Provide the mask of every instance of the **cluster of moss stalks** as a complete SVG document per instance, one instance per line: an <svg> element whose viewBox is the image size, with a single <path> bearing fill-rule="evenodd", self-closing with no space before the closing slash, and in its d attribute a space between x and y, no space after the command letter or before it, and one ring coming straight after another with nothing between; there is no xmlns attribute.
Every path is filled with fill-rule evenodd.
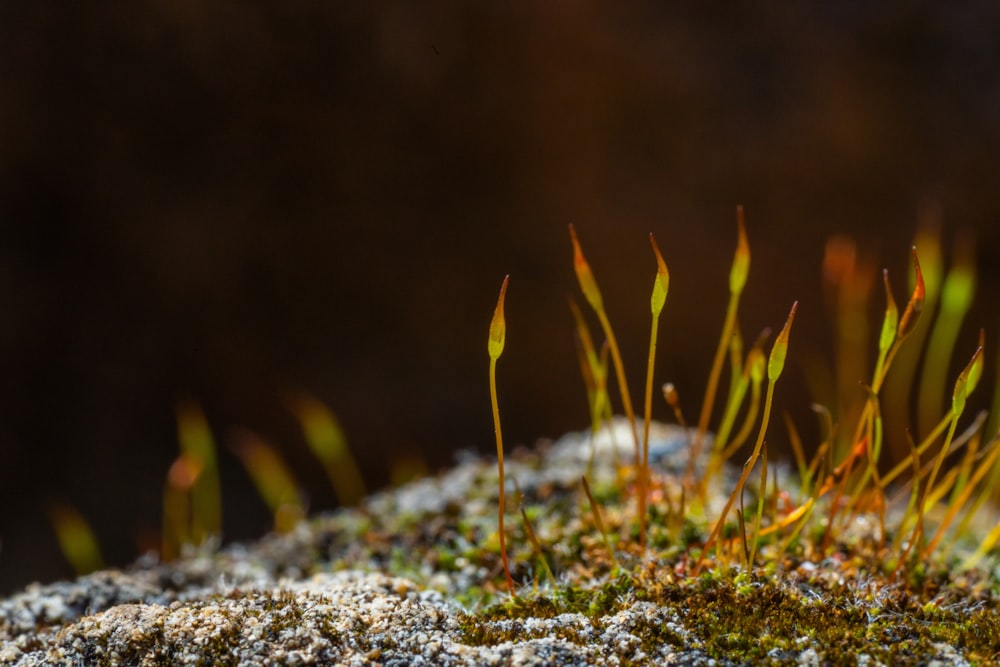
<svg viewBox="0 0 1000 667"><path fill-rule="evenodd" d="M605 342L597 347L580 309L573 303L578 351L595 435L615 412L607 385L613 368L619 403L631 427L633 458L619 463L614 482L593 489L584 475L574 501L552 489L518 499L519 521L509 530L503 444L494 374L506 337L504 307L509 277L504 280L489 331L490 383L498 459L498 532L489 546L495 576L486 587L506 598L462 619L468 641L489 643L523 638L524 628L499 621L576 612L600 619L643 600L667 607L694 638L671 637L670 625L651 626L643 643L696 646L710 657L749 662L790 655L808 646L825 646L824 660L836 663L863 653L887 663L919 662L937 642L948 643L976 662L1000 659L1000 621L997 578L990 572L1000 528L982 528L1000 478L998 423L985 412L967 418L965 404L984 373L984 332L952 386L950 406L941 412L946 387L943 379L976 282L966 246L945 273L937 234L922 231L913 247L910 295L901 313L885 270L881 275L886 304L871 366L864 371L866 317L876 273L843 238L829 242L824 269L837 311L839 388L829 393L832 405L814 405L821 422L822 442L805 447L792 418L784 419L795 460L793 466L768 465L767 440L774 388L784 368L797 302L767 353L768 331L746 349L737 323L738 305L749 273L750 251L741 208L737 210L738 243L729 279L730 299L697 423L689 431L690 462L685 471L666 471L649 465L649 436L657 326L670 284L667 266L651 234L657 268L651 299L652 320L642 416L635 414L620 352L597 283L572 226L574 268L582 292L601 327ZM721 417L712 425L712 414L727 360L730 372ZM909 387L921 386L916 431L908 426ZM667 383L661 390L681 426L686 426L675 387ZM748 449L751 453L733 475L733 457Z"/></svg>

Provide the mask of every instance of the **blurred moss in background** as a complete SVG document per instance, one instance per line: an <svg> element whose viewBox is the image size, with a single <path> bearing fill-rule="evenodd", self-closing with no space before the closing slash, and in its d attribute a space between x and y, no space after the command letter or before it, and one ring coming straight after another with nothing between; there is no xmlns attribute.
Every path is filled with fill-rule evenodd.
<svg viewBox="0 0 1000 667"><path fill-rule="evenodd" d="M434 470L462 447L492 448L484 342L499 279L510 272L507 349L499 379L506 440L512 445L587 425L586 398L578 375L565 296L574 288L566 223L574 222L604 291L634 382L641 382L648 323L648 288L656 269L646 237L655 230L672 276L657 365L659 381L674 381L689 414L695 414L724 310L738 203L745 204L754 260L742 310L745 337L781 323L793 298L802 302L781 406L812 427L808 394L796 389L793 366L830 352L832 329L819 278L825 240L846 233L876 266L889 266L903 300L909 247L920 220L941 226L947 249L961 229L973 234L982 283L953 363L969 358L979 326L987 326L987 355L996 356L1000 202L996 196L1000 131L1000 11L995 4L803 3L782 7L572 3L304 2L280 3L141 1L72 6L43 0L0 4L0 591L68 574L45 514L46 503L67 502L91 521L109 563L125 564L158 538L164 476L178 453L175 408L181 400L198 400L219 443L226 538L252 538L268 529L272 519L225 441L236 428L249 428L277 444L320 510L336 502L283 396L306 390L336 410L370 488L387 482L390 460L423 459Z"/></svg>

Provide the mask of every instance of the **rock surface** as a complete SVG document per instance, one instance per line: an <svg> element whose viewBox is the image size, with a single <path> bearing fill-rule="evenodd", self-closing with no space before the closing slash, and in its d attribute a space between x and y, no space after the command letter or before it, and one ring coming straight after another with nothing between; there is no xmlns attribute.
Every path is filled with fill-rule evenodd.
<svg viewBox="0 0 1000 667"><path fill-rule="evenodd" d="M102 571L68 582L33 586L0 602L0 665L334 665L529 665L726 664L729 660L705 652L707 637L677 608L640 599L625 599L609 613L566 612L507 618L478 616L484 604L501 596L495 550L478 544L495 539L495 469L492 463L470 456L448 473L368 498L358 509L340 511L305 522L290 534L269 536L254 544L202 549L167 565L149 558L124 571ZM627 447L616 451L615 442L629 442L626 426L618 424L619 434L590 442L586 436L569 436L539 452L512 456L508 471L526 497L547 499L548 507L560 507L559 490L573 489L595 455L589 478L596 487L615 477L614 458L628 457ZM662 475L682 469L685 432L657 424L650 449ZM791 649L768 654L774 664L822 665L830 661L825 649L804 634L789 638ZM960 647L938 642L926 645L920 663L968 665ZM608 574L586 582L572 566L559 569L561 582L583 587L607 584ZM538 576L525 564L531 552L515 560L521 563L514 575L527 586L538 586ZM537 531L550 539L554 529L539 519ZM857 664L879 663L862 651L855 655Z"/></svg>

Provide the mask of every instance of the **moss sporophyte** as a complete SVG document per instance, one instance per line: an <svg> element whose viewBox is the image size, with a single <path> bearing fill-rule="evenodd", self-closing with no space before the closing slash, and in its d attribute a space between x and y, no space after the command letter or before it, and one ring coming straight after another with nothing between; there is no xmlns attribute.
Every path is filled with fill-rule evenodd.
<svg viewBox="0 0 1000 667"><path fill-rule="evenodd" d="M876 660L897 661L899 648L871 649L890 616L903 624L907 650L955 639L976 661L1000 658L999 584L992 569L1000 527L989 529L1000 478L999 421L984 414L965 419L965 404L983 376L985 337L969 347L969 361L954 380L949 408L928 416L941 394L940 377L959 338L951 321L922 354L908 351L907 345L922 345L940 299L940 317L961 317L967 310L976 279L964 246L944 290L921 270L920 254L941 255L938 237L922 233L912 249L911 289L901 315L886 270L881 273L885 304L877 341L862 341L846 325L835 328L840 360L866 359L868 344L876 350L871 375L845 378L854 388L832 388L837 404L813 406L820 419L820 442L804 444L793 415L782 415L795 460L791 467L767 460L775 387L784 369L799 303L792 304L785 322L767 352L767 331L746 351L738 324L739 301L748 280L751 254L742 207L737 212L737 245L729 278L729 301L717 350L711 362L697 425L688 430L680 409L677 389L667 382L662 391L685 434L686 465L650 465L651 402L658 322L667 299L670 274L657 242L651 235L655 264L643 415L635 415L625 375L625 364L596 280L575 229L570 226L573 266L581 291L606 341L597 347L584 315L572 300L578 352L591 415L591 440L612 430L613 402L606 384L611 362L630 446L614 447L617 473L596 486L583 477L572 520L553 508L548 521L544 498L533 498L534 528L518 492L522 529L507 542L505 479L495 372L506 334L503 307L509 277L504 279L489 334L490 385L498 458L498 550L508 599L466 619L469 637L492 642L504 634L490 620L577 612L608 614L640 599L666 605L714 638L710 656L751 660L794 648L781 638L822 635L839 648L824 658L833 664L864 649ZM853 242L838 238L826 246L837 319L855 321L866 308L875 272L857 260ZM939 378L907 384L921 388L919 428L893 418L912 397L891 382L894 372L913 379L921 373ZM712 415L727 359L731 372L719 422L712 427ZM749 458L738 467L730 461L756 430ZM484 589L498 591L497 579L491 577ZM539 572L545 572L549 587L539 587ZM751 629L765 634L751 643Z"/></svg>
<svg viewBox="0 0 1000 667"><path fill-rule="evenodd" d="M1000 392L994 391L993 410L967 414L991 359L985 332L966 342L956 324L967 314L976 282L967 247L959 243L951 269L945 270L938 236L921 231L910 253L912 269L906 306L898 307L889 274L860 259L853 242L839 237L827 243L822 273L834 314L835 363L818 373L795 354L805 335L792 330L815 310L806 302L775 307L776 328L745 339L739 327L739 303L748 284L751 254L743 210L738 209L728 302L697 415L689 427L680 404L686 388L664 383L661 392L678 425L652 421L655 365L661 317L671 321L668 301L672 278L659 241L651 236L650 328L640 416L633 407L623 357L604 298L576 231L570 226L573 270L590 314L570 298L578 363L586 392L590 428L549 445L505 453L496 375L508 334L505 307L510 276L503 280L488 331L489 384L498 468L473 456L437 479L424 478L390 493L367 495L339 424L331 411L306 392L289 391L285 401L341 503L359 507L299 522L307 507L291 472L268 441L243 428L227 439L294 548L282 546L290 571L369 568L414 580L447 595L464 647L550 638L591 648L598 636L621 649L607 664L657 664L683 652L696 665L715 658L722 664L924 664L950 655L954 664L1000 664L1000 528L995 507L1000 495ZM161 559L219 540L221 509L216 443L200 406L184 401L176 413L181 450L165 481ZM84 518L67 506L53 505L50 512L64 551L79 572L98 568L102 558ZM804 374L819 422L818 437L807 437L802 415L783 409L774 392L787 363ZM786 431L793 462L777 461L778 425ZM868 327L869 310L881 313L881 328Z"/></svg>

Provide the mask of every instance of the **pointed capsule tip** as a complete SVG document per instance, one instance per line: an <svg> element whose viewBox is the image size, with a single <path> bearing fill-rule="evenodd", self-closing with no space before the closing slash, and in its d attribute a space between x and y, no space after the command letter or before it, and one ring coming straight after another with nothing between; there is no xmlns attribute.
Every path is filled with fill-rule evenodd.
<svg viewBox="0 0 1000 667"><path fill-rule="evenodd" d="M787 344L790 330L796 314L799 302L796 299L793 303L785 323L776 340L775 344Z"/></svg>
<svg viewBox="0 0 1000 667"><path fill-rule="evenodd" d="M489 356L495 360L501 355L505 344L506 325L504 313L505 297L509 281L509 273L502 283L498 299L490 325L488 343L488 348Z"/></svg>
<svg viewBox="0 0 1000 667"><path fill-rule="evenodd" d="M649 235L650 240L658 265L658 271L661 276L665 276L668 274L668 270L659 247L652 232Z"/></svg>
<svg viewBox="0 0 1000 667"><path fill-rule="evenodd" d="M799 301L795 300L792 305L786 322L785 329L790 328L792 322L796 314L799 303Z"/></svg>

